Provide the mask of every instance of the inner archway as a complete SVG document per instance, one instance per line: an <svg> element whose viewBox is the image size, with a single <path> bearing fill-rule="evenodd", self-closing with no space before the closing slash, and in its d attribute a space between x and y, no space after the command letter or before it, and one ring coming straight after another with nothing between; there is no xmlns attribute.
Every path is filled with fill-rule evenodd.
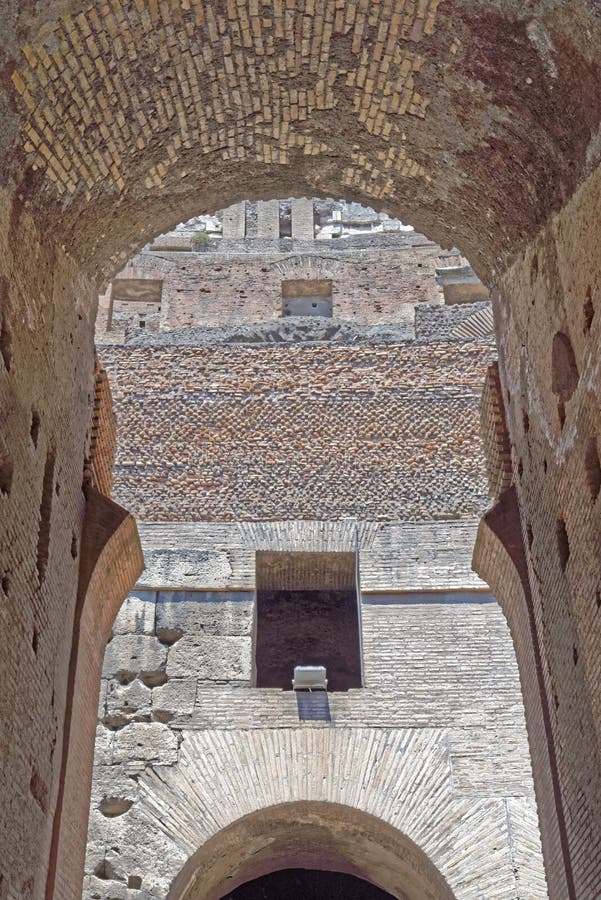
<svg viewBox="0 0 601 900"><path fill-rule="evenodd" d="M382 892L399 900L451 900L454 896L444 877L425 853L409 838L383 820L357 809L334 803L303 801L268 807L241 818L212 837L188 860L170 890L167 900L220 900L225 897L245 898L245 894L237 891L244 885L271 873L302 869L344 874L372 885L380 891L370 897L380 900Z"/></svg>
<svg viewBox="0 0 601 900"><path fill-rule="evenodd" d="M290 900L321 900L325 897L335 900L346 900L351 897L355 900L390 900L393 896L358 877L338 872L329 872L313 869L285 869L261 877L246 883L224 896L223 900L276 900L284 896Z"/></svg>

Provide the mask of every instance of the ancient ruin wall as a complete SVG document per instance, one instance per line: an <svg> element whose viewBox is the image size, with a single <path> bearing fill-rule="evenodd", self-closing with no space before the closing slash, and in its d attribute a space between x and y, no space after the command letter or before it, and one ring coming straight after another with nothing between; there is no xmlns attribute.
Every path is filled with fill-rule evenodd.
<svg viewBox="0 0 601 900"><path fill-rule="evenodd" d="M442 301L442 293L435 279L435 270L440 261L440 248L419 234L392 242L384 236L373 237L363 250L357 239L328 242L326 248L318 242L302 242L302 252L285 251L259 239L246 239L246 253L232 241L215 241L209 252L179 253L160 251L146 252L135 257L116 279L155 279L163 282L160 313L142 316L148 329L168 329L192 326L211 326L268 321L282 316L282 281L287 279L324 277L332 280L333 316L362 324L392 323L413 320L413 308L417 303ZM127 309L114 302L111 330L107 331L111 298L109 292L101 297L96 333L100 341L138 328L138 312L134 303Z"/></svg>
<svg viewBox="0 0 601 900"><path fill-rule="evenodd" d="M538 648L544 687L540 693L536 658L531 654L519 655L547 864L550 884L560 885L554 896L593 897L601 880L601 857L598 840L601 823L601 761L599 755L601 712L599 698L601 646L600 465L601 432L600 399L601 278L598 266L598 233L594 219L601 200L601 176L598 172L583 186L563 212L541 234L504 277L501 287L503 301L497 307L503 395L512 446L513 474L519 497L523 545L527 560L531 607L528 627ZM547 762L547 747L551 747L551 767ZM513 540L520 537L516 519Z"/></svg>
<svg viewBox="0 0 601 900"><path fill-rule="evenodd" d="M119 430L114 497L144 520L161 521L360 517L370 519L415 519L477 515L488 505L478 426L478 409L484 376L493 350L487 343L428 343L407 343L397 347L288 345L247 347L105 347L101 358L111 377Z"/></svg>
<svg viewBox="0 0 601 900"><path fill-rule="evenodd" d="M310 704L305 721L293 692L253 687L255 550L261 548L352 549L356 535L347 523L299 522L256 525L145 526L147 571L120 611L105 655L84 898L164 896L184 863L213 834L242 815L281 801L328 800L371 811L417 842L447 879L458 899L525 897L546 898L518 676L511 639L500 608L469 571L470 543L448 526L362 525L359 536L363 598L361 609L364 687L328 695L328 703ZM192 590L152 590L150 585L166 581L160 550L172 545L170 560L189 575L194 566L184 546L202 548ZM421 557L423 573L405 565L406 558ZM436 567L448 552L455 572ZM231 575L225 591L219 573L228 567Z"/></svg>
<svg viewBox="0 0 601 900"><path fill-rule="evenodd" d="M92 338L96 292L69 258L55 248L40 243L32 222L16 198L11 204L3 191L0 195L0 251L3 262L0 289L0 618L5 638L0 686L0 794L4 811L0 823L0 896L44 895L60 775L67 683L85 504L82 488L85 460L89 453L94 389L94 358Z"/></svg>

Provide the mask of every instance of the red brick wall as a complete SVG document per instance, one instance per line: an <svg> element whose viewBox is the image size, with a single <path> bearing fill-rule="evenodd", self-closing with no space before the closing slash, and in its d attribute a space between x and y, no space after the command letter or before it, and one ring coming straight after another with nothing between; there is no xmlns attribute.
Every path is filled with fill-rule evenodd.
<svg viewBox="0 0 601 900"><path fill-rule="evenodd" d="M601 437L599 356L601 333L601 275L598 265L597 213L601 203L601 172L584 184L559 217L555 218L502 279L497 315L500 338L500 364L512 449L513 471L517 487L527 559L535 635L540 647L545 705L549 711L552 751L556 759L559 799L543 789L544 760L536 778L548 875L554 897L586 898L596 896L601 882L601 757L599 747L601 724L601 508L595 485L599 471L595 460ZM566 394L553 350L558 333L568 337L577 371ZM516 637L516 647L526 694L532 689L532 656L521 635ZM542 756L546 735L531 714L529 721L533 761ZM565 830L565 853L560 845L561 828ZM528 627L517 621L513 631Z"/></svg>
<svg viewBox="0 0 601 900"><path fill-rule="evenodd" d="M94 365L92 334L95 300L95 288L81 276L73 262L56 248L38 244L35 229L16 199L12 205L0 194L0 252L3 260L0 281L0 317L3 321L0 363L0 455L12 465L12 480L0 497L0 611L4 641L0 670L0 794L4 811L0 823L0 895L13 897L44 896L52 822L57 796L73 614L77 589L84 500L82 489L84 461L89 449ZM37 566L41 544L47 559L45 566Z"/></svg>
<svg viewBox="0 0 601 900"><path fill-rule="evenodd" d="M282 313L281 282L295 275L282 273L278 268L286 259L285 254L238 257L198 254L174 254L155 252L138 255L118 277L163 279L161 327L212 326L244 322L253 323L279 318ZM348 319L359 324L389 323L403 320L402 304L414 305L420 302L441 302L442 294L435 280L435 270L441 249L432 243L421 248L369 250L346 257L342 254L338 260L316 256L323 260L324 277L333 279L333 317ZM105 333L108 308L102 301L96 333L101 336ZM412 321L414 317L408 309L404 315Z"/></svg>

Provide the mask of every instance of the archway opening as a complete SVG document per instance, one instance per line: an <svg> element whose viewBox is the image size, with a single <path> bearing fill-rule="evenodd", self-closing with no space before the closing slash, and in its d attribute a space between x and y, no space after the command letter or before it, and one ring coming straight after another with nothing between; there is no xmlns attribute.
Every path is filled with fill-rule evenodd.
<svg viewBox="0 0 601 900"><path fill-rule="evenodd" d="M288 900L340 900L347 900L351 897L355 900L394 900L393 896L370 883L355 876L339 872L332 872L316 869L284 869L249 881L223 896L223 900L281 900L284 896Z"/></svg>
<svg viewBox="0 0 601 900"><path fill-rule="evenodd" d="M323 883L337 884L336 876L347 876L337 883L359 883L366 899L381 900L389 896L400 900L452 900L454 894L433 862L413 841L386 822L364 811L335 803L302 801L266 807L243 817L220 831L193 854L174 881L168 896L169 900L219 900L230 897L242 900L260 884L244 888L251 882L284 884L288 878L300 880L299 870L314 873L303 877L306 884L319 889L321 877L322 897L333 895L323 893Z"/></svg>

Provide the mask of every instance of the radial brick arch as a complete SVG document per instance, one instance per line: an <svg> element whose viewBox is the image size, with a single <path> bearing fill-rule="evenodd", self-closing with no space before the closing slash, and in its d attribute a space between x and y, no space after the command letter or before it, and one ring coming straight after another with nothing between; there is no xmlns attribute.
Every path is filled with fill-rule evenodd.
<svg viewBox="0 0 601 900"><path fill-rule="evenodd" d="M140 779L140 799L135 812L135 826L146 835L145 864L156 888L170 885L169 900L208 900L219 896L218 885L233 887L232 879L248 880L256 875L243 867L257 858L253 824L265 820L264 843L270 847L282 828L288 833L300 821L302 809L325 811L320 832L341 858L386 891L405 900L455 897L459 900L506 900L516 892L515 869L504 848L511 821L518 826L512 837L517 860L536 835L536 817L531 805L521 799L463 797L455 793L446 735L437 728L328 728L309 726L299 730L268 728L245 730L235 739L221 730L183 731L178 765L149 768ZM532 897L546 897L545 881L535 874L529 886ZM360 849L364 824L369 831L378 822L373 843ZM314 867L320 844L314 843L302 866ZM280 856L281 869L296 865L289 850ZM229 838L227 850L220 842L220 834ZM267 853L268 868L256 876L275 868ZM270 810L283 811L275 822ZM319 824L320 817L307 820Z"/></svg>
<svg viewBox="0 0 601 900"><path fill-rule="evenodd" d="M340 804L323 802L292 802L270 807L250 814L235 822L209 840L186 863L168 895L168 900L216 900L248 881L274 871L295 867L343 872L357 876L385 890L400 900L453 900L454 895L429 858L407 837L377 817Z"/></svg>

